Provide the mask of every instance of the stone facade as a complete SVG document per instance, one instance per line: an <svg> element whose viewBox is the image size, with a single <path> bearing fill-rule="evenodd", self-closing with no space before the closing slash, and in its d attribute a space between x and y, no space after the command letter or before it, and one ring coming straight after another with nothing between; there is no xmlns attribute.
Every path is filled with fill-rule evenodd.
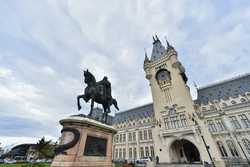
<svg viewBox="0 0 250 167"><path fill-rule="evenodd" d="M154 104L150 104L119 113L114 118L114 125L119 132L114 136L113 155L114 160L124 159L131 161L147 156L159 159L159 162L163 164L177 163L181 164L190 163L195 163L202 164L205 160L209 163L213 163L217 166L225 166L228 164L247 164L247 156L250 160L250 124L249 120L250 116L250 74L234 78L201 88L197 88L198 98L195 100L192 99L188 85L186 83L188 78L185 73L185 69L179 60L175 49L167 41L167 47L163 46L157 36L154 37L152 53L150 58L145 54L144 69L146 74L146 78L149 82L151 89ZM146 137L141 137L145 133Z"/></svg>
<svg viewBox="0 0 250 167"><path fill-rule="evenodd" d="M198 98L195 102L197 106L197 114L199 119L203 121L210 133L220 153L220 157L226 164L233 163L237 164L246 162L246 156L250 161L250 120L249 122L250 114L250 74L246 74L238 77L211 85L198 89Z"/></svg>
<svg viewBox="0 0 250 167"><path fill-rule="evenodd" d="M114 137L113 142L113 160L121 160L134 161L144 157L154 157L154 144L152 134L152 128L154 120L153 111L153 104L147 104L147 105L136 108L123 112L118 113L115 117L114 127L119 131Z"/></svg>

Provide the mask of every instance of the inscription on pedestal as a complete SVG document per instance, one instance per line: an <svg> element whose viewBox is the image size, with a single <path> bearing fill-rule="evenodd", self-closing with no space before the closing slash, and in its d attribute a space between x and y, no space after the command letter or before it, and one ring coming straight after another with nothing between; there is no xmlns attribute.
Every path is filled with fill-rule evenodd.
<svg viewBox="0 0 250 167"><path fill-rule="evenodd" d="M85 144L84 155L87 156L106 156L107 148L107 139L90 136L87 136L86 142Z"/></svg>

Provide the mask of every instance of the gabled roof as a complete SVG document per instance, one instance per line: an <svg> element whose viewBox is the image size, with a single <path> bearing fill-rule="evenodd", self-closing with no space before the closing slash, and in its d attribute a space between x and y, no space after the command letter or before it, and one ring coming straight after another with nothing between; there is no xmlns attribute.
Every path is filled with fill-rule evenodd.
<svg viewBox="0 0 250 167"><path fill-rule="evenodd" d="M148 104L134 108L124 111L120 112L116 114L115 115L114 119L114 123L121 123L129 120L133 120L149 117L153 116L153 103L149 103L151 104Z"/></svg>
<svg viewBox="0 0 250 167"><path fill-rule="evenodd" d="M200 105L202 103L207 105L208 101L220 100L223 99L225 100L229 98L230 97L236 97L239 95L243 95L247 92L250 91L250 74L247 74L243 75L226 80L216 83L209 85L204 87L198 88L198 96L197 101Z"/></svg>

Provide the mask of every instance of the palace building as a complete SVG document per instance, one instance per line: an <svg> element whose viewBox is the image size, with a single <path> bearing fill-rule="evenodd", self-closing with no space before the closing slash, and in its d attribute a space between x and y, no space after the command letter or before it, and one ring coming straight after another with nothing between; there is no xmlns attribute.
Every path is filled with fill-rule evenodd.
<svg viewBox="0 0 250 167"><path fill-rule="evenodd" d="M145 105L115 114L113 125L117 128L118 132L114 137L113 148L113 160L121 160L134 161L144 157L150 157L153 159L158 159L160 164L203 164L205 161L220 167L226 166L232 164L244 166L250 163L250 73L203 87L197 88L198 99L193 100L187 82L188 78L185 73L185 69L182 64L178 59L178 54L174 47L167 42L167 47L163 45L156 35L153 39L153 46L151 56L145 55L144 66L145 75L150 85L153 99L153 103Z"/></svg>

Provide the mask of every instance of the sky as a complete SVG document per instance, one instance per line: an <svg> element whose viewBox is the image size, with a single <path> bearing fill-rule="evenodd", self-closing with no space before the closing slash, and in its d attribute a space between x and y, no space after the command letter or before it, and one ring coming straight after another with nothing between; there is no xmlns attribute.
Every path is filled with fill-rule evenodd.
<svg viewBox="0 0 250 167"><path fill-rule="evenodd" d="M26 0L0 0L0 143L4 146L17 143L34 142L45 135L47 139L57 140L60 135L60 129L59 120L72 114L85 113L89 112L89 105L83 103L82 111L77 111L76 96L82 93L85 86L83 82L83 70L89 69L100 81L105 74L112 83L112 96L117 99L121 111L152 102L150 89L143 70L144 52L145 49L150 57L152 46L152 35L157 34L164 45L166 45L165 38L174 46L178 53L178 57L186 69L193 98L197 98L193 82L201 86L249 72L250 34L250 0L244 0L235 1L231 0L218 1L202 0L128 0L124 1L110 0L106 1L96 0L44 0L40 1ZM112 108L114 114L116 109Z"/></svg>

